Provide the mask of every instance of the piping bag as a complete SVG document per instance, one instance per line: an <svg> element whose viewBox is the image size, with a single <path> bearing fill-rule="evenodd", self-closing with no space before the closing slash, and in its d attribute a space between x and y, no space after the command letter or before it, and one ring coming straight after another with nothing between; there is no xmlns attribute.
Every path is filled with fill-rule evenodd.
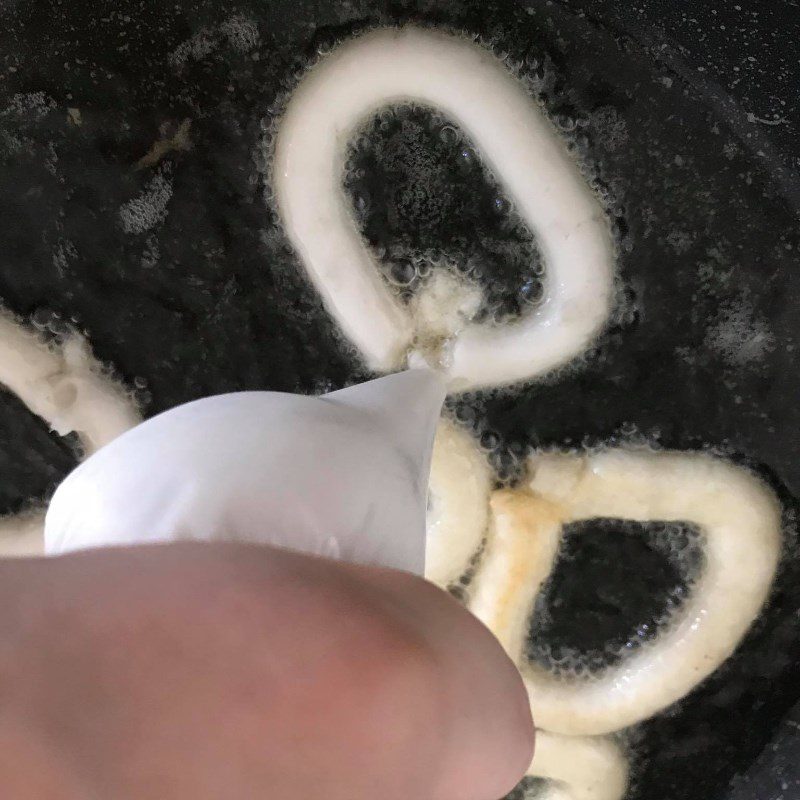
<svg viewBox="0 0 800 800"><path fill-rule="evenodd" d="M430 370L410 370L317 397L258 391L224 394L190 402L155 416L121 435L78 466L56 489L45 519L45 548L48 555L95 547L190 540L229 541L268 544L351 562L391 567L423 575L425 563L427 489L433 441L445 393L444 382Z"/></svg>

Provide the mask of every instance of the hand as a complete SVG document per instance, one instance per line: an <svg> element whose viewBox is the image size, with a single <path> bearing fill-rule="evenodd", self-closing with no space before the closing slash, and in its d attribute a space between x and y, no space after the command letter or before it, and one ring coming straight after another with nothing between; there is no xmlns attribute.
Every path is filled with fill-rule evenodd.
<svg viewBox="0 0 800 800"><path fill-rule="evenodd" d="M346 564L269 547L185 543L88 551L55 558L0 562L0 774L5 796L19 800L381 800L493 800L509 791L529 766L534 740L529 704L520 676L489 631L447 594L409 573Z"/></svg>

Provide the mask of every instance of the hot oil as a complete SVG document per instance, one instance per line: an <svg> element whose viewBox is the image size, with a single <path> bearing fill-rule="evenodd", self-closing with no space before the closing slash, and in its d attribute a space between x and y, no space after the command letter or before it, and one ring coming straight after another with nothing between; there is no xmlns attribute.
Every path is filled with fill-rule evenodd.
<svg viewBox="0 0 800 800"><path fill-rule="evenodd" d="M343 183L352 203L355 219L376 257L387 280L407 302L424 287L434 269L444 267L456 279L480 291L481 298L471 317L476 321L509 322L541 300L544 265L533 237L463 131L453 122L429 108L407 105L388 107L376 114L351 141Z"/></svg>
<svg viewBox="0 0 800 800"><path fill-rule="evenodd" d="M528 641L527 657L565 680L598 676L609 668L624 664L626 656L653 642L679 613L703 566L703 535L689 524L659 522L637 523L625 520L593 519L565 525L560 553L549 580L537 598Z"/></svg>
<svg viewBox="0 0 800 800"><path fill-rule="evenodd" d="M114 365L129 383L146 378L150 414L205 394L251 388L320 393L370 376L331 321L284 236L271 196L271 138L293 87L337 42L377 25L416 22L476 38L515 72L552 121L605 208L615 238L618 282L617 304L606 330L583 357L529 385L453 397L447 402L454 416L473 431L503 481L519 481L529 449L635 444L682 450L706 449L752 467L776 489L786 510L787 554L769 606L733 659L681 704L627 734L637 765L630 798L703 800L721 795L733 775L745 771L799 693L793 667L800 655L796 621L800 575L791 538L800 471L793 431L799 428L794 340L800 327L797 218L761 145L760 128L726 117L699 77L669 67L662 52L557 3L499 4L491 13L478 1L408 4L391 14L372 1L339 6L299 3L198 10L195 3L144 16L137 4L121 1L110 40L129 48L105 58L97 19L71 18L62 35L88 52L11 30L8 50L19 66L7 85L24 93L39 59L53 59L63 80L50 97L16 98L0 116L0 173L7 210L19 224L4 233L0 288L8 306L25 317L46 306L85 330L100 360ZM352 174L342 176L353 211L392 287L410 303L438 273L480 290L479 320L501 325L537 306L538 283L548 272L528 231L462 131L430 109L407 106L382 111L351 144ZM673 587L691 591L691 576L642 529L622 531L608 520L595 529L568 532L563 557L534 617L533 657L547 665L557 643L603 670L645 624L662 624ZM50 463L63 472L70 464L41 426L16 424L28 411L6 404L7 452L30 451L9 478L4 512L47 490ZM571 623L570 587L584 575L597 578L593 592L610 595L608 652ZM157 141L171 140L189 117L188 147L169 149L152 166L136 168ZM655 597L621 591L628 575L657 577ZM625 568L614 576L603 572L606 545ZM518 302L527 284L533 306Z"/></svg>

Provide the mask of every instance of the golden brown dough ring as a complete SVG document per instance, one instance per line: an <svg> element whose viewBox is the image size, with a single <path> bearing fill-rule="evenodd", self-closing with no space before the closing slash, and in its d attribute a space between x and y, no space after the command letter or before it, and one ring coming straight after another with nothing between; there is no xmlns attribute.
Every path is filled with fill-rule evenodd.
<svg viewBox="0 0 800 800"><path fill-rule="evenodd" d="M490 499L492 515L489 542L481 564L469 608L497 637L512 660L520 667L532 608L540 587L548 578L558 551L564 512L559 506L526 490L505 489L494 492ZM542 723L536 718L537 726Z"/></svg>
<svg viewBox="0 0 800 800"><path fill-rule="evenodd" d="M781 552L781 508L774 494L759 478L725 460L700 453L657 452L614 449L583 455L537 454L530 459L530 490L563 509L565 522L596 517L689 522L704 531L706 566L674 620L654 641L593 680L561 680L539 666L526 662L521 665L537 725L547 730L569 735L600 734L616 731L647 718L685 696L733 653L768 597ZM501 598L511 612L528 617L531 607L531 592L520 580L518 592ZM540 566L530 580L539 581Z"/></svg>
<svg viewBox="0 0 800 800"><path fill-rule="evenodd" d="M488 517L488 499L490 488L490 470L486 459L472 436L449 420L443 418L438 426L433 451L429 486L430 506L427 517L427 533L425 577L444 589L455 581L465 572L471 558L478 550L486 532Z"/></svg>
<svg viewBox="0 0 800 800"><path fill-rule="evenodd" d="M469 608L492 630L518 667L523 658L531 608L542 584L547 580L558 551L565 511L562 505L527 490L503 489L492 493L490 500L491 513L489 545L483 559ZM551 782L545 796L545 800L620 800L627 788L628 766L624 752L607 738L566 736L542 729L542 721L535 716L537 727L536 749L528 775L545 778ZM536 697L530 699L536 715Z"/></svg>

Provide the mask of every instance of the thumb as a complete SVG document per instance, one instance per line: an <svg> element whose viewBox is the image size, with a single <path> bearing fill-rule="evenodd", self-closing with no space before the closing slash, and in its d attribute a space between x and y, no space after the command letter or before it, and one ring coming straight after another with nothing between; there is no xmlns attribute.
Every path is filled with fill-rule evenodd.
<svg viewBox="0 0 800 800"><path fill-rule="evenodd" d="M444 713L440 720L441 760L435 773L437 785L431 789L430 800L492 800L509 792L527 772L533 755L534 732L529 699L520 674L495 637L485 626L450 595L429 582L408 573L387 569L347 565L369 596L369 602L382 609L386 617L415 632L432 656L434 687Z"/></svg>

